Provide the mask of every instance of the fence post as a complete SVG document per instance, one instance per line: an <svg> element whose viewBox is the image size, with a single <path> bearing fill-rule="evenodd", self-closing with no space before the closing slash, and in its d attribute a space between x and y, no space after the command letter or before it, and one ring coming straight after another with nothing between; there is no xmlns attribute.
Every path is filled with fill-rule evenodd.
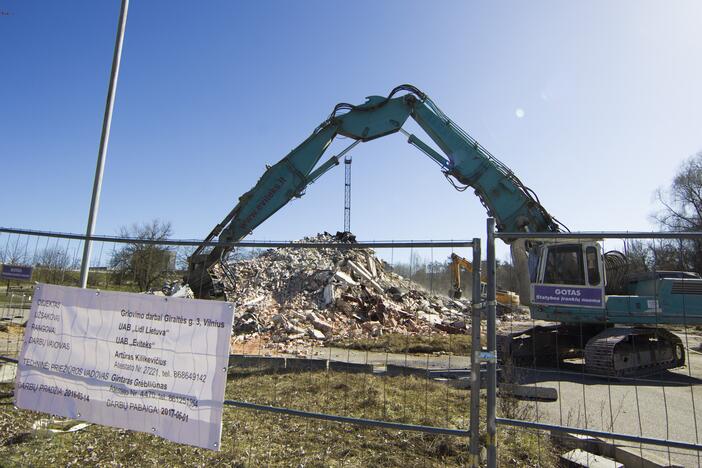
<svg viewBox="0 0 702 468"><path fill-rule="evenodd" d="M470 455L472 467L478 467L480 462L479 428L480 388L480 354L481 346L480 342L481 328L481 306L482 308L480 264L481 266L481 240L474 237L472 250L473 254L472 290L471 311L471 369L470 373L471 383L470 422Z"/></svg>
<svg viewBox="0 0 702 468"><path fill-rule="evenodd" d="M87 287L92 242L90 238L93 234L99 205L102 181L109 138L115 97L120 65L128 10L129 0L122 0L113 55L111 72L105 108L97 162L85 240L83 255L81 264L80 281L82 289Z"/></svg>
<svg viewBox="0 0 702 468"><path fill-rule="evenodd" d="M487 376L487 454L488 468L495 468L497 463L496 440L496 364L496 281L495 272L496 268L495 257L495 218L488 218L487 223L487 296L486 300L487 310L487 351L488 355Z"/></svg>

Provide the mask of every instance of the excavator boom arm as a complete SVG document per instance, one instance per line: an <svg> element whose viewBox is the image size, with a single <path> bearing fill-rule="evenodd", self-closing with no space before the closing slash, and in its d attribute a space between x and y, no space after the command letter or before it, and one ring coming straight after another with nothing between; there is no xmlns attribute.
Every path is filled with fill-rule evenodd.
<svg viewBox="0 0 702 468"><path fill-rule="evenodd" d="M551 231L559 231L556 222L535 197L508 168L492 155L452 121L427 97L414 105L412 116L423 129L449 158L449 167L446 175L453 177L463 185L472 187L477 195L488 210L488 214L495 217L498 231L530 231L534 232Z"/></svg>
<svg viewBox="0 0 702 468"><path fill-rule="evenodd" d="M253 188L240 197L237 205L212 231L205 240L210 241L216 237L223 244L204 254L204 247L198 247L189 260L189 270L187 280L198 296L212 285L207 271L229 250L228 243L239 241L291 200L302 195L306 187L338 163L341 155L334 156L314 170L325 151L336 136L341 135L355 140L354 144L371 140L400 131L410 115L430 137L447 158L412 134L407 140L439 164L446 177L466 186L471 186L496 221L499 230L518 231L558 231L556 223L538 201L510 170L491 155L454 123L422 92L410 85L402 85L394 89L388 97L370 96L363 105L338 104L329 117L302 143L276 164L268 168ZM395 97L401 90L407 93Z"/></svg>

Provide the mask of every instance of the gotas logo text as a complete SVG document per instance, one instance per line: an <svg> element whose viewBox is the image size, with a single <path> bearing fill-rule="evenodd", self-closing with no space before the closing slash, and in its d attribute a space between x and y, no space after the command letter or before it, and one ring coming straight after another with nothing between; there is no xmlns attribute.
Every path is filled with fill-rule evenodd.
<svg viewBox="0 0 702 468"><path fill-rule="evenodd" d="M561 288L559 289L555 289L554 292L556 295L569 296L574 296L578 297L581 296L581 291L576 289L567 289Z"/></svg>

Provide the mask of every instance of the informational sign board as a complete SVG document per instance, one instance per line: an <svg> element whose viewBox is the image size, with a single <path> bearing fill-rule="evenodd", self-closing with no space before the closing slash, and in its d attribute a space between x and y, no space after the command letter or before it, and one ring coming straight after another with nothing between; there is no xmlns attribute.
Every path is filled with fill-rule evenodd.
<svg viewBox="0 0 702 468"><path fill-rule="evenodd" d="M7 280L31 280L33 269L33 267L29 266L23 266L2 264L0 268L0 278Z"/></svg>
<svg viewBox="0 0 702 468"><path fill-rule="evenodd" d="M558 285L532 284L532 296L531 300L532 304L556 306L565 306L591 308L604 308L604 288L567 285Z"/></svg>
<svg viewBox="0 0 702 468"><path fill-rule="evenodd" d="M36 287L19 362L16 383L16 405L21 408L122 428L151 433L173 441L216 450L220 449L223 403L234 306L226 302L210 301L74 288L41 284Z"/></svg>

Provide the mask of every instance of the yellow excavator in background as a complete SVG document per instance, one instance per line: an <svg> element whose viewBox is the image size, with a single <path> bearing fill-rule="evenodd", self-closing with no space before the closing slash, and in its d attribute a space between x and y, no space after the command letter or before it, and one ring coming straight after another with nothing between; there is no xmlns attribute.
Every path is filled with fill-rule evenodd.
<svg viewBox="0 0 702 468"><path fill-rule="evenodd" d="M458 299L462 296L461 281L461 268L465 269L468 273L473 273L473 268L472 263L465 258L452 252L450 267L452 278L452 286L449 292L449 296L453 299ZM513 310L519 307L520 303L519 295L514 292L498 289L496 295L497 307L505 309ZM485 279L481 274L481 285L480 289L482 298L486 298L486 284Z"/></svg>

